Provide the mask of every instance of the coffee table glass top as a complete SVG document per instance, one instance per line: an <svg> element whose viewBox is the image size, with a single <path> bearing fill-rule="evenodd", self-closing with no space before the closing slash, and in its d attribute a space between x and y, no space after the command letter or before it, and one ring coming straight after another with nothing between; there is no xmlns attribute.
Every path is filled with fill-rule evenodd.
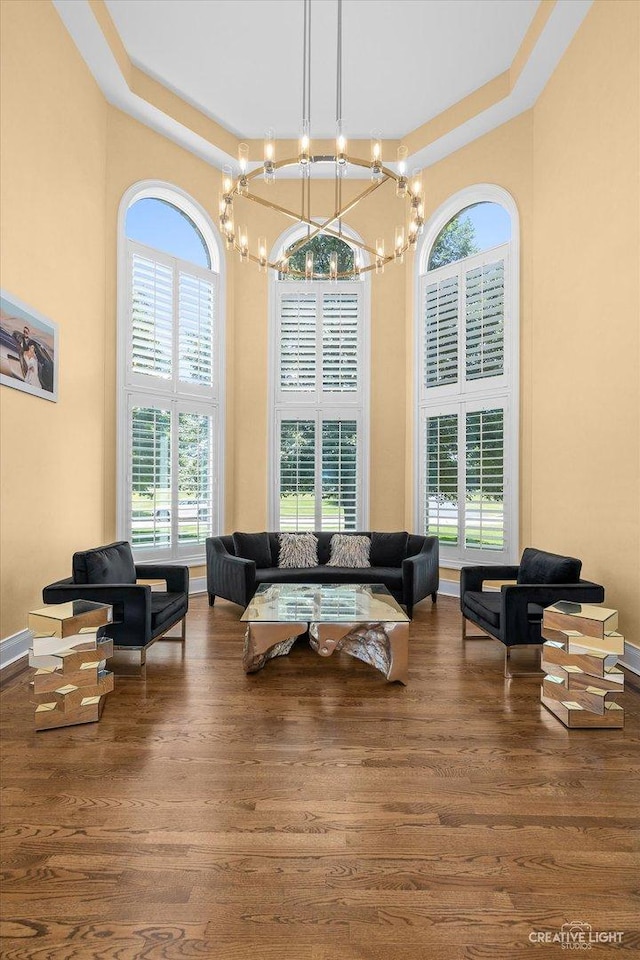
<svg viewBox="0 0 640 960"><path fill-rule="evenodd" d="M306 622L310 623L391 622L408 622L409 618L383 584L298 584L261 584L241 617L241 621L260 622Z"/></svg>

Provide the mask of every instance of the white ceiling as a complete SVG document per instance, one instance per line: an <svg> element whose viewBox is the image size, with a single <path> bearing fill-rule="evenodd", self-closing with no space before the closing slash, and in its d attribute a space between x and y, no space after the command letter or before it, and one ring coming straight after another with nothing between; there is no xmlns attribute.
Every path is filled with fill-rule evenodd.
<svg viewBox="0 0 640 960"><path fill-rule="evenodd" d="M400 138L510 67L540 0L343 0L343 113L348 137L367 138L376 127L385 138ZM302 65L302 0L139 0L107 0L107 5L132 62L241 137L261 138L270 125L278 138L297 137L300 128ZM312 0L312 136L329 138L335 134L336 0Z"/></svg>

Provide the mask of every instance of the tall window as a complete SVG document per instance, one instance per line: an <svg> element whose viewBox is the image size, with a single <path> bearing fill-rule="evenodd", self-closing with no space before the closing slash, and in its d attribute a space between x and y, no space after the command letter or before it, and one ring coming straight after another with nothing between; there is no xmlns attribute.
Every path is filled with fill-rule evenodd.
<svg viewBox="0 0 640 960"><path fill-rule="evenodd" d="M418 392L418 511L420 527L425 534L439 536L443 562L456 566L475 561L500 563L511 560L517 548L517 475L518 453L517 422L517 309L511 234L511 217L504 207L492 201L465 205L428 239L423 264L427 266L419 277L418 354L420 358Z"/></svg>
<svg viewBox="0 0 640 960"><path fill-rule="evenodd" d="M219 456L221 353L219 330L219 274L213 267L218 252L202 232L209 229L201 213L202 230L181 206L188 202L179 197L145 196L129 205L126 215L126 289L120 327L123 395L120 442L121 462L119 521L122 535L130 541L138 558L197 561L203 558L205 539L219 527Z"/></svg>
<svg viewBox="0 0 640 960"><path fill-rule="evenodd" d="M274 367L272 382L275 426L273 436L271 510L273 526L282 530L355 530L364 526L366 510L366 450L368 422L368 390L365 341L365 280L316 281L310 282L280 278L275 282ZM321 271L324 257L328 263L329 247L338 251L339 271L352 269L354 252L343 240L318 236L295 253L302 265L308 248L313 249L316 268Z"/></svg>

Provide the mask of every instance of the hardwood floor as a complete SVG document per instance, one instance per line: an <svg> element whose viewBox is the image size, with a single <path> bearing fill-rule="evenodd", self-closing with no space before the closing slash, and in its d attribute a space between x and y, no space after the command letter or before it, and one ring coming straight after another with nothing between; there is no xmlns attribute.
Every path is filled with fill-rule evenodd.
<svg viewBox="0 0 640 960"><path fill-rule="evenodd" d="M148 654L147 682L118 678L100 723L35 733L24 675L11 681L2 697L2 954L5 960L389 960L515 960L571 956L557 945L530 943L531 931L558 931L567 921L584 921L596 931L624 931L623 944L591 947L588 958L640 955L640 879L638 865L640 680L627 673L626 726L622 731L568 731L540 705L538 681L502 679L502 647L494 640L461 642L457 601L446 597L419 605L411 629L409 685L387 684L379 672L350 658L322 659L301 644L254 676L241 672L242 631L237 607L218 601L211 611L204 596L192 599L186 646L157 643Z"/></svg>

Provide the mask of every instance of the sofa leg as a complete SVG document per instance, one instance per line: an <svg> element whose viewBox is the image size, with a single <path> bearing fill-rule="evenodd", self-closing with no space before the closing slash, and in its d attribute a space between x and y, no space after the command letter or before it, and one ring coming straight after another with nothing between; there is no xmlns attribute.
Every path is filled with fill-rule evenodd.
<svg viewBox="0 0 640 960"><path fill-rule="evenodd" d="M209 605L210 607L214 606L216 595L209 592L208 597Z"/></svg>
<svg viewBox="0 0 640 960"><path fill-rule="evenodd" d="M434 605L437 601L437 591L434 591L431 595L432 602Z"/></svg>
<svg viewBox="0 0 640 960"><path fill-rule="evenodd" d="M522 678L527 677L540 679L541 675L541 670L540 666L535 671L512 671L510 666L511 662L511 647L505 645L504 670L504 675L505 679ZM536 658L538 664L540 664L541 654L541 650L540 646L536 644L537 649ZM519 646L530 646L525 644Z"/></svg>

